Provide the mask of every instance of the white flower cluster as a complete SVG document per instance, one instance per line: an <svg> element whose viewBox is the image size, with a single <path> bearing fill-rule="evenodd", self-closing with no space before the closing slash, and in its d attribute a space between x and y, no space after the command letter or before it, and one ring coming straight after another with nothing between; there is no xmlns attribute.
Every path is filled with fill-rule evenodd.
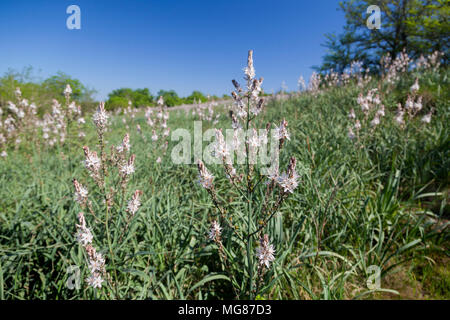
<svg viewBox="0 0 450 320"><path fill-rule="evenodd" d="M85 123L82 113L81 107L74 102L75 101L70 102L70 96L72 92L70 85L66 85L64 92L63 92L66 98L66 104L64 107L55 99L53 99L52 108L52 114L45 113L42 121L38 121L39 126L42 128L43 138L48 146L54 146L57 142L64 143L67 137L68 131L67 125L69 121L75 121L78 125L79 129L81 125ZM79 131L78 136L80 138L86 137L84 131Z"/></svg>
<svg viewBox="0 0 450 320"><path fill-rule="evenodd" d="M330 71L326 73L324 79L323 78L325 87L335 87L339 86L341 82L339 73L335 72L332 68Z"/></svg>
<svg viewBox="0 0 450 320"><path fill-rule="evenodd" d="M93 116L93 121L97 128L99 132L104 132L105 129L107 124L108 118L108 116L105 109L105 105L104 102L100 102L100 103L96 111Z"/></svg>
<svg viewBox="0 0 450 320"><path fill-rule="evenodd" d="M216 220L214 220L211 225L210 232L209 230L208 238L213 241L217 241L220 240L221 233L222 229L219 224Z"/></svg>
<svg viewBox="0 0 450 320"><path fill-rule="evenodd" d="M88 147L84 145L83 150L84 150L85 158L84 163L85 167L93 178L96 179L99 177L99 171L101 167L101 161L99 157L98 156L96 151L90 151Z"/></svg>
<svg viewBox="0 0 450 320"><path fill-rule="evenodd" d="M287 128L288 122L284 119L283 119L280 125L275 127L275 135L276 139L283 141L287 139L288 140L290 140L290 136L287 130Z"/></svg>
<svg viewBox="0 0 450 320"><path fill-rule="evenodd" d="M253 64L253 52L251 49L248 54L247 66L244 69L244 78L247 82L247 90L245 93L239 84L236 80L231 80L236 90L232 92L232 96L234 100L234 110L237 115L240 119L246 119L248 111L246 109L246 103L250 105L249 112L254 116L258 115L262 111L264 100L265 99L259 98L262 92L261 86L264 78L256 79L255 76L255 70ZM244 100L247 99L247 102Z"/></svg>
<svg viewBox="0 0 450 320"><path fill-rule="evenodd" d="M199 174L198 178L199 178L198 182L206 189L208 189L208 190L213 188L213 184L214 176L211 174L209 172L205 166L202 160L198 160L198 168Z"/></svg>
<svg viewBox="0 0 450 320"><path fill-rule="evenodd" d="M299 92L305 91L307 89L305 81L303 77L304 76L300 76L297 83Z"/></svg>
<svg viewBox="0 0 450 320"><path fill-rule="evenodd" d="M12 143L17 146L22 140L20 136L24 132L28 134L35 134L35 129L37 128L38 120L36 116L37 112L37 106L33 103L30 104L28 100L22 97L22 92L17 86L15 93L16 99L14 104L12 101L7 101L7 108L4 110L0 107L0 150L2 150L0 154L1 158L7 156L6 148L7 142Z"/></svg>
<svg viewBox="0 0 450 320"><path fill-rule="evenodd" d="M431 69L435 71L437 71L440 66L442 57L445 56L443 52L436 51L426 57L422 55L416 60L415 65L416 69Z"/></svg>
<svg viewBox="0 0 450 320"><path fill-rule="evenodd" d="M387 83L392 84L396 82L400 79L400 75L406 72L410 69L410 65L412 62L411 58L407 54L405 49L393 60L389 53L383 57L382 57L380 62L384 78Z"/></svg>
<svg viewBox="0 0 450 320"><path fill-rule="evenodd" d="M383 105L379 94L377 93L378 89L375 88L368 91L367 96L360 93L357 99L357 103L360 105L362 113L364 114L364 122L368 121L369 116L373 116L372 120L368 123L374 130L381 122L381 118L385 116L385 106ZM348 138L352 140L358 136L360 131L362 127L361 121L357 117L354 109L352 108L348 115L349 120L354 121L353 129L352 127L348 127Z"/></svg>
<svg viewBox="0 0 450 320"><path fill-rule="evenodd" d="M289 165L287 171L282 173L281 175L277 177L275 181L280 187L283 191L285 193L293 193L296 188L297 188L298 184L298 175L296 171L296 159L293 157L291 157Z"/></svg>
<svg viewBox="0 0 450 320"><path fill-rule="evenodd" d="M299 177L296 171L296 159L291 157L287 170L280 175L278 173L278 152L282 149L284 142L291 139L288 130L288 123L285 119L272 131L273 135L271 140L275 142L276 155L272 155L272 162L268 179L265 183L266 192L262 199L257 199L260 190L256 190L265 174L252 158L264 149L268 143L270 123L266 125L265 129L257 129L252 121L262 112L264 99L260 97L262 92L261 86L263 79L256 79L253 61L253 51L250 50L248 54L247 66L244 70L244 79L248 82L244 91L237 81L232 80L235 90L231 93L234 100L234 109L230 110L231 124L233 131L233 138L231 142L225 139L221 130L215 129L215 140L213 151L215 156L222 160L226 175L232 187L239 191L245 201L252 202L261 201L261 216L249 209L248 219L263 218L257 222L262 226L253 232L249 230L245 236L250 243L253 239L253 235L260 233L277 211L280 205L298 186ZM227 253L221 239L222 229L220 222L225 223L234 232L241 233L240 225L232 225L240 218L226 217L230 211L224 208L217 196L213 183L214 177L207 169L202 161L198 159L198 171L199 183L207 190L220 214L220 219L213 219L207 237L218 245L219 254L223 262L227 260ZM275 249L269 242L267 234L260 239L260 245L255 252L259 261L258 270L259 281L263 278L265 271L275 259ZM245 160L245 172L239 174L230 161L236 150L239 159ZM267 206L274 195L277 199L274 206ZM247 197L242 193L247 190ZM250 220L247 225L252 225Z"/></svg>
<svg viewBox="0 0 450 320"><path fill-rule="evenodd" d="M202 104L201 100L197 101L196 101L194 97L194 101L193 103L196 107L192 109L192 114L193 116L197 115L200 121L209 121L213 123L213 125L217 124L219 121L220 115L218 112L214 117L214 109L218 104L217 102L210 100L210 96L208 94L208 101L206 104Z"/></svg>
<svg viewBox="0 0 450 320"><path fill-rule="evenodd" d="M151 129L152 134L150 138L154 142L151 145L153 149L151 155L157 154L157 148L162 149L162 154L155 159L155 162L159 163L161 162L161 155L165 155L167 151L168 143L168 138L170 135L170 128L168 127L169 113L166 109L163 97L161 95L157 101L157 106L160 108L156 114L156 116L153 120L153 112L152 108L148 107L145 113L146 121L147 124ZM147 141L146 135L140 134L144 141ZM160 161L156 161L156 160L160 159Z"/></svg>
<svg viewBox="0 0 450 320"><path fill-rule="evenodd" d="M87 188L86 188L75 179L74 178L73 182L75 189L75 193L74 197L76 202L77 202L81 205L83 205L85 204L87 200L88 192Z"/></svg>
<svg viewBox="0 0 450 320"><path fill-rule="evenodd" d="M398 104L397 113L394 119L395 119L396 123L403 127L405 124L405 120L404 118L405 114L409 114L409 119L413 119L423 108L422 102L422 98L420 95L415 101L412 97L408 96L408 98L405 103L405 105L403 108L401 103ZM431 122L431 118L434 111L433 107L428 113L424 115L421 119L422 122L427 124Z"/></svg>
<svg viewBox="0 0 450 320"><path fill-rule="evenodd" d="M123 139L122 143L118 146L116 148L117 152L121 153L125 153L130 151L131 146L129 138L129 134L127 132Z"/></svg>
<svg viewBox="0 0 450 320"><path fill-rule="evenodd" d="M120 168L120 172L124 177L128 177L129 176L133 173L135 172L134 162L135 160L135 154L131 155L127 162L122 163L121 167Z"/></svg>
<svg viewBox="0 0 450 320"><path fill-rule="evenodd" d="M216 141L214 145L214 156L221 159L227 159L230 155L228 148L221 130L217 129L215 129L215 133Z"/></svg>
<svg viewBox="0 0 450 320"><path fill-rule="evenodd" d="M127 213L128 211L131 215L135 215L136 211L137 212L141 205L140 198L142 194L142 191L138 190L136 190L133 195L131 199L128 203L127 206Z"/></svg>
<svg viewBox="0 0 450 320"><path fill-rule="evenodd" d="M324 74L313 72L310 77L308 86L306 86L305 82L302 76L298 80L299 93L305 90L312 93L315 97L319 93L321 88L328 88L348 85L352 80L356 80L358 87L363 87L371 81L370 70L369 68L363 69L363 63L359 61L352 61L349 67L343 70L341 74L337 72L332 69Z"/></svg>
<svg viewBox="0 0 450 320"><path fill-rule="evenodd" d="M101 288L104 281L102 275L106 275L105 266L105 260L101 253L98 253L92 245L93 238L92 234L90 230L87 226L83 212L80 212L78 216L79 222L76 226L77 228L77 232L76 236L77 240L84 248L87 254L89 261L88 260L89 265L90 275L86 280L89 285L94 288Z"/></svg>
<svg viewBox="0 0 450 320"><path fill-rule="evenodd" d="M319 92L321 80L321 76L317 72L313 72L310 77L308 87L308 91L309 91L315 95Z"/></svg>
<svg viewBox="0 0 450 320"><path fill-rule="evenodd" d="M259 260L259 262L260 266L264 266L268 268L270 268L270 263L274 261L275 259L275 250L272 244L270 244L269 239L267 234L265 234L260 240L260 245L256 250L256 254Z"/></svg>

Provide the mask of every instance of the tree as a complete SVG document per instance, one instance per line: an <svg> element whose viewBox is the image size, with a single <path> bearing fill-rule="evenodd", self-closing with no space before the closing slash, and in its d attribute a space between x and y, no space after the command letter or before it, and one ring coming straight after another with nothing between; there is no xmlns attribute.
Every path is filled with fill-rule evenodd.
<svg viewBox="0 0 450 320"><path fill-rule="evenodd" d="M142 107L152 105L153 103L153 97L150 92L148 88L143 88L145 89L136 89L133 93L133 97L132 101L134 106L138 108L138 107Z"/></svg>
<svg viewBox="0 0 450 320"><path fill-rule="evenodd" d="M184 103L188 104L192 104L194 101L194 99L197 103L202 102L206 102L207 100L207 98L199 91L193 91L192 94L184 99Z"/></svg>
<svg viewBox="0 0 450 320"><path fill-rule="evenodd" d="M129 101L131 101L132 105L136 108L153 105L154 104L153 99L154 99L150 92L148 88L134 90L130 88L121 88L113 91L108 95L108 99L105 104L106 109L113 110L120 107L123 108L127 107L129 105Z"/></svg>
<svg viewBox="0 0 450 320"><path fill-rule="evenodd" d="M62 72L59 72L55 75L50 77L43 81L43 87L49 91L54 93L56 98L56 96L65 97L63 92L67 84L71 85L72 91L71 97L75 100L86 102L94 101L93 100L92 96L95 92L95 90L86 87L77 79L72 78L68 75Z"/></svg>
<svg viewBox="0 0 450 320"><path fill-rule="evenodd" d="M423 6L417 5L417 4L411 8L411 15L406 20L406 25L408 29L412 31L410 39L411 47L417 51L416 55L420 55L422 52L433 51L437 50L446 53L448 52L450 39L450 25L448 17L450 16L450 0L438 0L436 1L422 1L425 2ZM422 2L417 0L414 2Z"/></svg>
<svg viewBox="0 0 450 320"><path fill-rule="evenodd" d="M164 90L160 90L157 95L160 96L162 96L166 105L170 107L171 106L180 105L183 103L183 99L179 97L177 93L173 90L166 91Z"/></svg>
<svg viewBox="0 0 450 320"><path fill-rule="evenodd" d="M125 97L117 96L110 96L106 102L105 105L106 110L114 110L120 108L126 108L128 105L128 101L131 101Z"/></svg>
<svg viewBox="0 0 450 320"><path fill-rule="evenodd" d="M85 86L79 80L72 78L68 75L62 72L58 72L57 74L46 79L42 80L36 75L34 70L30 65L21 71L10 69L0 78L0 107L3 107L7 102L15 100L15 90L18 86L22 92L22 96L35 103L38 107L38 114L41 115L47 112L51 112L52 100L56 99L62 102L65 100L63 92L68 83L73 89L72 98L77 99L77 104L81 105L83 112L95 107L93 95L96 91Z"/></svg>
<svg viewBox="0 0 450 320"><path fill-rule="evenodd" d="M321 72L325 72L332 69L340 74L354 61L359 61L367 63L369 59L367 52L360 50L353 50L353 44L355 40L355 34L351 31L347 31L340 35L330 34L326 34L325 36L327 40L323 46L328 47L327 54L324 56L322 65L319 67L315 66L314 69ZM367 67L367 65L363 65L363 67Z"/></svg>
<svg viewBox="0 0 450 320"><path fill-rule="evenodd" d="M346 24L343 32L340 36L327 35L327 42L323 45L329 49L324 58L324 64L318 69L322 71L328 69L342 70L350 66L351 60L360 60L366 66L377 68L381 57L387 53L395 58L404 48L413 59L431 53L437 50L447 53L450 37L450 25L447 18L449 14L449 0L348 0L340 2L340 8L345 12ZM366 24L369 15L365 12L370 5L376 5L380 8L381 18L381 29L369 29Z"/></svg>

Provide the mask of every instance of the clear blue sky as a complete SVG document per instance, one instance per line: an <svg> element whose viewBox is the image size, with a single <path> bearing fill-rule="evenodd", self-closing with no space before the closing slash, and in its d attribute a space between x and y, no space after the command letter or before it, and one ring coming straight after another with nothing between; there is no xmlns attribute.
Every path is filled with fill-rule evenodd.
<svg viewBox="0 0 450 320"><path fill-rule="evenodd" d="M125 1L101 0L50 0L44 1L0 0L0 74L11 68L19 71L26 66L32 65L41 79L62 71L98 90L97 99L103 99L114 89L122 87L141 88L147 87L154 94L160 89L174 89L182 96L186 96L196 89L206 93L221 95L232 90L231 79L242 80L242 69L246 63L247 50L254 49L256 76L263 76L265 80L263 86L266 92L279 89L283 80L291 91L296 89L298 77L302 74L307 81L312 71L311 66L320 64L326 49L320 45L325 41L324 34L330 32L340 32L345 22L343 12L337 9L339 1L329 0L310 1L306 0L187 0L129 0ZM73 3L81 8L81 30L69 30L66 26L66 8Z"/></svg>

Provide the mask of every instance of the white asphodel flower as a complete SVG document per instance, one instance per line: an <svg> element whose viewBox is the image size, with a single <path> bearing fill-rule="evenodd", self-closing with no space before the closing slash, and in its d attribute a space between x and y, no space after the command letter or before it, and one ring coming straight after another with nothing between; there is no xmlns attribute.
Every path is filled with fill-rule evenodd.
<svg viewBox="0 0 450 320"><path fill-rule="evenodd" d="M94 273L101 270L103 266L103 265L100 260L94 259L96 260L90 260L89 263L89 268L92 274L93 273Z"/></svg>
<svg viewBox="0 0 450 320"><path fill-rule="evenodd" d="M259 146L266 146L268 143L268 137L267 130L263 130L265 131L262 131L260 135L258 140Z"/></svg>
<svg viewBox="0 0 450 320"><path fill-rule="evenodd" d="M405 103L405 109L409 110L414 108L414 103L413 99L409 96L408 95L407 101Z"/></svg>
<svg viewBox="0 0 450 320"><path fill-rule="evenodd" d="M220 239L221 231L222 229L217 221L213 221L211 225L211 228L208 235L209 239L213 241Z"/></svg>
<svg viewBox="0 0 450 320"><path fill-rule="evenodd" d="M235 130L242 129L242 125L239 122L234 113L231 114L232 122L232 128Z"/></svg>
<svg viewBox="0 0 450 320"><path fill-rule="evenodd" d="M252 133L248 139L248 143L250 148L256 149L260 147L260 140L255 129L254 128Z"/></svg>
<svg viewBox="0 0 450 320"><path fill-rule="evenodd" d="M275 250L272 244L270 244L269 239L267 234L265 234L260 240L260 245L256 250L256 254L258 258L260 266L265 266L270 269L270 263L274 261L275 259Z"/></svg>
<svg viewBox="0 0 450 320"><path fill-rule="evenodd" d="M124 152L128 152L130 150L131 146L129 139L129 135L127 132L123 139L122 144L116 147L116 150L120 153L126 151Z"/></svg>
<svg viewBox="0 0 450 320"><path fill-rule="evenodd" d="M168 137L170 134L170 128L168 128L164 130L163 135L164 137Z"/></svg>
<svg viewBox="0 0 450 320"><path fill-rule="evenodd" d="M405 112L401 111L399 112L398 112L395 118L395 121L399 124L403 124L404 122L403 115L404 117L404 113Z"/></svg>
<svg viewBox="0 0 450 320"><path fill-rule="evenodd" d="M277 182L279 186L283 189L283 192L288 193L293 193L293 191L297 188L298 184L298 175L295 170L296 166L296 159L293 157L291 157L287 172L282 173L277 179Z"/></svg>
<svg viewBox="0 0 450 320"><path fill-rule="evenodd" d="M347 116L351 119L356 119L356 115L354 110L353 107L350 111L349 115Z"/></svg>
<svg viewBox="0 0 450 320"><path fill-rule="evenodd" d="M379 95L377 94L373 100L373 103L377 105L381 104L381 100Z"/></svg>
<svg viewBox="0 0 450 320"><path fill-rule="evenodd" d="M123 165L120 170L122 174L126 175L126 176L130 175L135 172L134 166L133 164L129 164L127 163Z"/></svg>
<svg viewBox="0 0 450 320"><path fill-rule="evenodd" d="M286 140L284 139L290 140L290 136L287 130L287 122L284 118L281 123L279 127L275 127L275 138L279 140Z"/></svg>
<svg viewBox="0 0 450 320"><path fill-rule="evenodd" d="M368 112L369 110L369 105L367 101L366 101L362 104L361 105L361 110L364 112Z"/></svg>
<svg viewBox="0 0 450 320"><path fill-rule="evenodd" d="M84 246L85 246L92 243L93 239L93 236L89 228L85 227L83 228L79 228L78 232L76 237L78 242Z"/></svg>
<svg viewBox="0 0 450 320"><path fill-rule="evenodd" d="M94 123L97 127L99 129L104 129L107 123L108 116L104 107L104 102L101 102L98 107L96 113L94 113L93 118Z"/></svg>
<svg viewBox="0 0 450 320"><path fill-rule="evenodd" d="M362 93L361 93L358 95L357 102L360 106L361 105L363 104L365 100Z"/></svg>
<svg viewBox="0 0 450 320"><path fill-rule="evenodd" d="M70 85L68 84L67 84L64 91L64 95L68 96L69 95L72 93L72 90Z"/></svg>
<svg viewBox="0 0 450 320"><path fill-rule="evenodd" d="M286 172L283 172L277 179L277 181L280 186L283 190L285 192L293 193L294 190L298 185L297 179L298 177L296 173L295 172L291 178Z"/></svg>
<svg viewBox="0 0 450 320"><path fill-rule="evenodd" d="M128 162L125 163L121 165L120 170L120 171L124 176L128 176L135 172L134 161L135 163L135 154L131 155L128 161Z"/></svg>
<svg viewBox="0 0 450 320"><path fill-rule="evenodd" d="M214 176L208 172L208 171L204 164L201 160L198 161L199 179L199 183L206 189L211 189L213 185Z"/></svg>
<svg viewBox="0 0 450 320"><path fill-rule="evenodd" d="M85 155L84 166L90 171L97 171L100 169L101 163L101 162L95 151L90 151L88 147L83 147Z"/></svg>
<svg viewBox="0 0 450 320"><path fill-rule="evenodd" d="M267 180L265 183L266 185L277 182L278 176L279 178L279 173L278 166L273 163L272 163L271 167L268 169L269 171L267 175Z"/></svg>
<svg viewBox="0 0 450 320"><path fill-rule="evenodd" d="M418 91L420 87L419 88L418 78L416 78L415 83L411 86L410 90L412 91L410 92L416 92Z"/></svg>
<svg viewBox="0 0 450 320"><path fill-rule="evenodd" d="M414 108L416 112L419 112L422 108L423 104L422 106L422 97L419 97L415 103L414 104Z"/></svg>
<svg viewBox="0 0 450 320"><path fill-rule="evenodd" d="M214 145L214 156L218 157L219 158L225 158L229 156L229 152L226 144L221 130L216 129L215 132L216 141Z"/></svg>
<svg viewBox="0 0 450 320"><path fill-rule="evenodd" d="M153 141L157 141L158 140L158 136L155 131L154 129L152 132L152 137L151 137Z"/></svg>
<svg viewBox="0 0 450 320"><path fill-rule="evenodd" d="M250 82L255 76L255 70L253 64L253 50L249 50L248 54L248 58L247 65L244 69L244 72L246 76L246 79Z"/></svg>
<svg viewBox="0 0 450 320"><path fill-rule="evenodd" d="M356 136L353 131L351 127L349 127L348 130L348 138L352 140L355 139Z"/></svg>
<svg viewBox="0 0 450 320"><path fill-rule="evenodd" d="M431 122L431 118L432 114L431 112L427 114L422 117L421 121L425 123L429 123Z"/></svg>
<svg viewBox="0 0 450 320"><path fill-rule="evenodd" d="M247 115L247 112L242 108L241 108L237 110L237 115L240 117L238 118L245 119Z"/></svg>
<svg viewBox="0 0 450 320"><path fill-rule="evenodd" d="M141 205L140 199L141 193L141 191L140 190L136 190L132 197L132 199L128 202L127 207L127 211L132 215L134 215L138 210Z"/></svg>
<svg viewBox="0 0 450 320"><path fill-rule="evenodd" d="M105 281L101 278L100 274L94 273L90 275L90 277L86 279L86 281L91 287L96 288L101 288L102 286L102 282L104 282Z"/></svg>
<svg viewBox="0 0 450 320"><path fill-rule="evenodd" d="M371 122L371 126L374 127L375 127L380 124L380 120L378 116L375 116L373 120Z"/></svg>
<svg viewBox="0 0 450 320"><path fill-rule="evenodd" d="M162 96L160 96L157 101L158 106L162 107L164 104L164 100Z"/></svg>
<svg viewBox="0 0 450 320"><path fill-rule="evenodd" d="M74 197L76 202L83 204L86 200L88 195L88 191L87 188L86 188L75 179L74 178L73 182L75 189L75 195Z"/></svg>
<svg viewBox="0 0 450 320"><path fill-rule="evenodd" d="M19 112L18 111L18 109L15 104L10 101L8 101L8 109L15 113Z"/></svg>
<svg viewBox="0 0 450 320"><path fill-rule="evenodd" d="M381 116L381 117L385 116L385 109L384 105L381 105L380 108L376 113L376 115Z"/></svg>

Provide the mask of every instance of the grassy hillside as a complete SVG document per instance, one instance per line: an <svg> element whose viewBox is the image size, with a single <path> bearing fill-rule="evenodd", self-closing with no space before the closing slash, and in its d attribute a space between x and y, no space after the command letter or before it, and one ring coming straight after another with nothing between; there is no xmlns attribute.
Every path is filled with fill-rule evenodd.
<svg viewBox="0 0 450 320"><path fill-rule="evenodd" d="M314 92L291 93L288 97L267 102L256 126L263 129L267 123L277 125L286 118L290 135L280 156L280 172L286 168L292 155L297 159L298 187L280 206L266 230L275 249L275 259L257 292L257 299L449 298L448 244L449 128L449 73L446 69L438 71L414 72L403 75L395 85L387 85L379 79L373 79L361 88L354 81L345 86L334 86ZM104 136L107 151L121 143L126 132L130 134L131 152L136 156L135 169L126 188L118 188L119 205L106 213L102 191L90 177L82 162L85 158L82 147L86 146L100 153L96 129L91 114L85 114L86 124L69 123L69 134L64 144L46 145L39 134L22 137L26 141L8 149L8 156L0 159L0 299L89 299L93 298L166 299L216 299L248 297L246 262L234 261L231 254L226 262L232 266L227 269L216 243L208 239L211 218L219 215L206 190L197 184L197 164L174 164L170 157L172 149L178 142L169 140L166 156L151 138L153 133L142 110L134 116L111 114L108 129ZM75 237L79 211L83 211L94 238L93 244L106 258L106 272L112 277L99 289L89 288L84 280L89 274L86 253ZM220 201L237 209L242 205L239 193L230 185L220 165L209 165ZM372 114L365 117L357 101L358 95L376 87L386 110L378 125L371 126ZM419 77L420 88L417 94L423 97L423 109L411 119L405 114L403 126L395 121L398 102L404 105L416 77ZM172 110L167 123L172 132L179 127L194 131L194 120L200 119L190 111ZM74 200L73 178L87 187L95 216ZM227 105L217 108L219 123L203 120L203 128L231 128ZM133 218L126 212L126 203L137 189L142 191L141 206ZM79 267L81 278L79 290L67 288L67 282L73 273L69 266ZM353 140L349 138L349 129L355 121L348 116L352 107L362 126ZM381 271L381 287L371 291L366 284L376 269ZM241 250L255 250L259 243L255 241ZM239 225L239 209L229 212ZM420 120L432 109L431 123ZM263 196L265 185L261 183L256 191ZM84 131L87 137L77 138L78 130ZM111 172L108 179L118 178ZM139 123L142 134L135 128Z"/></svg>

